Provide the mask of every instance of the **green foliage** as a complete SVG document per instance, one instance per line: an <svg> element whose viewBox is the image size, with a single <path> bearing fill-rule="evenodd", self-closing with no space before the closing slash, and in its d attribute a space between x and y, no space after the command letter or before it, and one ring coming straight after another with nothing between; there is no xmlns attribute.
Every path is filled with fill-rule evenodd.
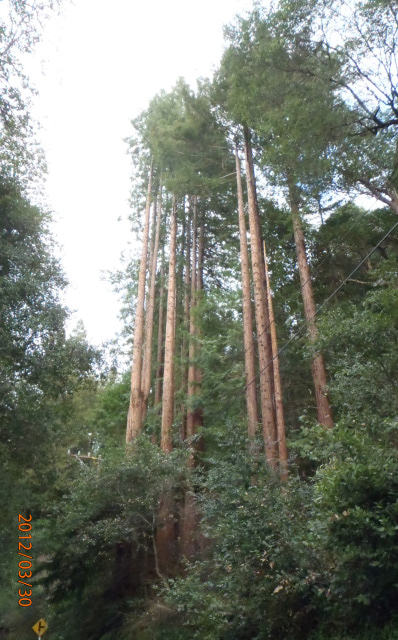
<svg viewBox="0 0 398 640"><path fill-rule="evenodd" d="M0 491L3 507L0 520L1 542L3 553L0 574L3 587L1 609L6 615L4 625L15 628L20 632L22 618L15 615L17 604L16 576L18 572L16 548L18 513L31 514L35 520L46 510L59 491L57 455L62 447L69 420L73 420L72 400L76 389L90 380L94 387L93 368L99 354L88 344L83 335L73 335L68 338L65 332L66 311L59 302L59 293L66 284L58 262L53 258L51 243L47 230L48 217L21 195L20 189L13 183L1 181L0 186L0 369L0 456L6 480L1 486Z"/></svg>
<svg viewBox="0 0 398 640"><path fill-rule="evenodd" d="M211 438L212 428L219 432L220 426L230 422L241 425L244 420L245 412L244 377L244 363L242 357L241 291L236 289L231 291L223 290L211 293L202 298L199 308L201 333L199 365L207 374L203 380L202 391L202 400L206 413L206 439Z"/></svg>
<svg viewBox="0 0 398 640"><path fill-rule="evenodd" d="M387 2L347 2L339 0L328 2L321 0L309 3L283 0L271 20L275 29L287 46L292 42L324 52L326 60L333 57L338 63L334 68L328 64L316 70L317 78L334 92L335 100L344 106L333 128L339 140L335 157L335 167L339 176L338 184L345 189L356 184L385 203L391 201L391 189L397 189L397 98L395 88L397 65L397 54L396 7ZM337 112L334 103L331 111ZM329 118L328 114L322 113L323 117ZM309 74L315 69L312 65Z"/></svg>
<svg viewBox="0 0 398 640"><path fill-rule="evenodd" d="M41 523L42 530L39 547L46 560L43 564L44 573L40 583L45 583L50 602L49 615L54 637L63 637L65 633L78 638L117 638L126 612L139 612L151 591L151 583L156 575L156 558L154 550L154 538L158 523L158 509L161 498L179 499L184 475L184 456L179 452L167 456L143 439L133 457L122 457L116 462L103 461L89 467L83 467L61 500L53 506L52 511ZM70 464L79 464L73 460Z"/></svg>
<svg viewBox="0 0 398 640"><path fill-rule="evenodd" d="M396 257L390 257L364 277L370 280L371 288L363 291L359 302L355 304L352 297L349 302L345 301L343 305L337 306L324 315L322 322L323 345L329 357L332 376L331 387L332 393L341 415L352 421L364 424L376 434L380 427L380 420L395 422L398 408L397 401L397 385L398 373L396 365L397 335L397 282Z"/></svg>
<svg viewBox="0 0 398 640"><path fill-rule="evenodd" d="M170 93L162 92L153 98L147 110L140 115L133 123L141 143L154 159L155 165L163 173L163 182L168 190L178 196L189 194L210 194L215 185L220 186L220 176L234 170L228 154L224 134L210 109L206 85L200 86L196 96L182 78Z"/></svg>
<svg viewBox="0 0 398 640"><path fill-rule="evenodd" d="M319 538L327 555L328 599L329 616L337 627L359 629L371 625L382 626L396 612L398 567L397 544L398 540L397 517L397 456L395 451L376 444L364 434L359 433L346 436L344 427L336 429L334 438L337 443L345 446L345 452L319 469L314 494L314 512L319 525L311 531Z"/></svg>
<svg viewBox="0 0 398 640"><path fill-rule="evenodd" d="M309 484L293 477L287 486L280 487L258 461L256 465L230 444L230 456L214 459L203 481L202 493L203 527L211 543L203 559L191 564L187 576L176 581L167 598L192 636L199 639L290 638L364 638L369 628L388 626L397 611L397 462L396 451L387 449L385 443L376 444L365 432L359 433L342 424L331 431L309 429L303 432L293 449L303 455L311 453L321 465Z"/></svg>
<svg viewBox="0 0 398 640"><path fill-rule="evenodd" d="M275 30L270 19L261 17L255 10L248 19L241 20L238 26L228 32L230 44L223 57L217 79L216 98L235 123L249 126L255 133L260 164L271 182L285 186L287 182L298 183L309 194L315 195L322 192L330 182L333 171L331 163L337 130L336 122L341 119L341 107L333 92L333 87L323 81L322 74L333 74L338 63L330 53L323 52L321 47L304 43L286 43Z"/></svg>
<svg viewBox="0 0 398 640"><path fill-rule="evenodd" d="M104 443L107 448L108 455L112 453L113 448L118 449L125 436L126 417L129 404L130 392L130 376L127 372L120 380L109 381L97 395L97 401L95 409L89 423L97 431L99 439Z"/></svg>
<svg viewBox="0 0 398 640"><path fill-rule="evenodd" d="M23 58L34 50L41 37L45 20L61 5L61 0L3 0L0 21L0 176L2 181L12 179L25 189L29 187L30 193L33 189L37 191L45 169L43 154L36 140L35 122L33 123L29 113L31 95L33 90L23 64Z"/></svg>

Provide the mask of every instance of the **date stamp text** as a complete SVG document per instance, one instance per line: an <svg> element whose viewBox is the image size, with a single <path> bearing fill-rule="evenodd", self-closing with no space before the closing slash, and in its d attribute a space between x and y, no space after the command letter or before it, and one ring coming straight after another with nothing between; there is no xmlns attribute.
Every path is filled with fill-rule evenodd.
<svg viewBox="0 0 398 640"><path fill-rule="evenodd" d="M32 577L32 563L33 559L32 552L32 534L31 536L32 527L31 523L32 519L32 515L25 517L18 513L18 519L19 523L18 527L19 531L18 556L22 556L23 559L20 560L18 565L19 569L18 574L18 584L24 585L18 590L19 600L19 605L25 607L31 606L32 602L32 585L29 581Z"/></svg>

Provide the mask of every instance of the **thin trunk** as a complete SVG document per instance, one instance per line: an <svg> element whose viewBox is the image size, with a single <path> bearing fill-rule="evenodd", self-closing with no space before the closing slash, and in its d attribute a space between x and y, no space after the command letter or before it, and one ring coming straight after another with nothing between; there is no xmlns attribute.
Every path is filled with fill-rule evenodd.
<svg viewBox="0 0 398 640"><path fill-rule="evenodd" d="M157 366L155 380L155 394L154 403L156 408L160 405L162 398L163 361L163 356L164 352L163 347L163 318L164 314L163 309L164 287L164 249L162 255L162 260L160 276L159 308L158 315L158 335L157 358Z"/></svg>
<svg viewBox="0 0 398 640"><path fill-rule="evenodd" d="M279 460L281 476L283 480L287 480L288 474L288 459L286 441L284 412L282 394L282 387L280 373L278 349L277 337L275 319L272 300L269 275L267 262L265 241L263 241L264 256L265 270L267 286L268 305L271 334L274 380L274 387L275 403L276 419L278 442Z"/></svg>
<svg viewBox="0 0 398 640"><path fill-rule="evenodd" d="M191 237L192 238L191 261L191 293L190 316L190 331L189 354L188 383L188 387L187 391L188 395L187 434L188 439L195 434L196 422L195 410L193 406L193 401L196 394L196 368L194 360L196 353L196 327L195 310L197 299L197 197L195 196L193 200L193 213Z"/></svg>
<svg viewBox="0 0 398 640"><path fill-rule="evenodd" d="M184 307L184 311L185 329L188 330L189 328L189 319L190 297L190 290L191 276L190 272L191 256L190 243L191 245L191 222L190 217L188 214L186 233L186 244L185 267L185 284Z"/></svg>
<svg viewBox="0 0 398 640"><path fill-rule="evenodd" d="M182 346L182 361L183 365L182 388L186 391L188 383L188 370L187 361L189 356L187 335L189 331L190 321L190 291L191 275L190 271L191 259L191 249L190 245L191 241L191 211L189 206L186 224L186 248L185 257L184 306L184 338ZM187 435L187 419L185 402L183 403L181 409L182 417L181 436L182 440L185 440Z"/></svg>
<svg viewBox="0 0 398 640"><path fill-rule="evenodd" d="M203 273L204 261L205 241L204 224L202 221L199 227L198 252L198 258L196 282L196 305L201 299L201 293L203 290ZM202 369L195 364L195 395L200 395L203 375ZM196 433L198 427L203 426L203 410L202 406L198 406L195 410L194 415L194 433ZM201 329L196 322L195 331L196 340L195 357L197 358L200 347ZM196 445L197 450L204 450L204 441L201 439Z"/></svg>
<svg viewBox="0 0 398 640"><path fill-rule="evenodd" d="M176 206L175 195L173 197L171 223L170 226L170 248L168 290L165 345L164 368L163 393L161 434L161 450L168 452L172 450L172 427L174 415L174 378L175 336L176 304L176 243L177 227Z"/></svg>
<svg viewBox="0 0 398 640"><path fill-rule="evenodd" d="M197 291L203 291L203 277L204 257L205 243L204 224L202 221L199 227L198 252L197 278L196 287Z"/></svg>
<svg viewBox="0 0 398 640"><path fill-rule="evenodd" d="M196 307L198 300L198 293L203 287L204 226L200 224L198 232L197 196L193 198L193 214L191 235L192 239L191 264L191 287L189 325L190 334L189 349L188 390L188 410L186 432L186 437L191 438L195 435L197 428L203 424L203 415L202 408L193 406L194 402L200 388L202 380L202 371L197 367L195 360L197 356L199 331L196 321ZM198 532L200 519L196 508L193 490L186 491L181 521L181 548L183 555L187 558L192 558L198 547ZM194 468L195 461L193 453L188 460L188 467ZM194 444L195 450L203 450L203 440Z"/></svg>
<svg viewBox="0 0 398 640"><path fill-rule="evenodd" d="M294 187L291 183L289 186L289 192L294 234L304 310L310 343L314 344L318 336L318 331L315 321L316 311L311 280L310 271L306 254L306 250L299 210L299 200ZM318 422L323 425L329 428L333 427L333 420L327 392L327 380L322 352L315 352L312 362L312 373L315 390Z"/></svg>
<svg viewBox="0 0 398 640"><path fill-rule="evenodd" d="M142 376L142 421L144 422L147 410L151 383L152 346L154 320L155 298L156 276L157 259L158 253L161 221L162 189L160 185L157 213L155 213L153 224L157 226L152 247L151 255L152 259L150 267L151 271L150 281L149 298L146 316L146 338L144 350L144 356Z"/></svg>
<svg viewBox="0 0 398 640"><path fill-rule="evenodd" d="M271 346L269 333L269 316L265 283L265 270L260 232L260 227L251 144L249 131L246 126L244 130L245 140L246 174L248 194L249 221L250 229L252 266L254 286L255 308L260 370L260 394L262 414L263 433L266 457L269 465L275 467L277 463L276 430L275 415L273 401L273 374Z"/></svg>
<svg viewBox="0 0 398 640"><path fill-rule="evenodd" d="M132 443L142 430L142 395L141 386L142 364L142 350L143 340L144 318L145 288L149 235L149 225L151 201L153 166L153 161L152 161L149 173L147 196L144 224L143 242L138 286L138 291L135 322L134 340L132 366L131 379L131 390L130 405L128 414L126 436L126 443Z"/></svg>
<svg viewBox="0 0 398 640"><path fill-rule="evenodd" d="M255 347L253 339L253 326L252 309L250 287L250 277L249 262L246 229L240 162L237 147L236 150L236 165L239 221L240 243L241 271L242 273L242 294L243 316L243 333L244 339L245 361L246 399L247 407L248 429L248 436L250 440L255 438L259 422L257 403L256 376L255 361Z"/></svg>
<svg viewBox="0 0 398 640"><path fill-rule="evenodd" d="M204 223L202 222L199 227L198 250L197 270L196 281L196 305L201 298L201 293L203 290L203 274L204 260L205 242ZM196 393L200 393L200 385L202 381L202 371L199 367L195 365L195 369ZM201 336L200 328L196 323L195 332L197 338L196 351L196 356L198 351L198 342ZM202 424L202 411L200 410L199 422Z"/></svg>
<svg viewBox="0 0 398 640"><path fill-rule="evenodd" d="M147 266L149 274L149 279L151 275L151 267L153 258L154 246L156 231L157 207L158 200L156 194L153 199L152 206L152 214L150 218L150 234L148 254L147 262ZM147 289L146 297L148 297L148 291ZM150 283L148 288L150 288Z"/></svg>

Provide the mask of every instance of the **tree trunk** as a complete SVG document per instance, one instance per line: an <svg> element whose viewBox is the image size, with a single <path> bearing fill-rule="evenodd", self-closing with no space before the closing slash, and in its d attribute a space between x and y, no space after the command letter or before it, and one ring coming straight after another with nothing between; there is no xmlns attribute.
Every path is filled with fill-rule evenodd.
<svg viewBox="0 0 398 640"><path fill-rule="evenodd" d="M148 253L147 262L147 266L149 281L151 277L151 267L153 258L154 246L156 231L157 207L158 203L157 196L156 194L152 201L152 214L150 218L149 248ZM147 298L150 287L150 281L146 293ZM146 318L145 321L146 324Z"/></svg>
<svg viewBox="0 0 398 640"><path fill-rule="evenodd" d="M193 200L193 214L191 236L192 240L191 261L191 294L190 317L190 331L189 354L188 383L188 399L187 432L187 437L190 438L195 434L197 422L200 422L200 412L193 406L194 402L194 398L197 393L197 375L195 362L196 350L197 329L196 324L195 311L197 300L197 285L198 281L197 264L197 197L195 196Z"/></svg>
<svg viewBox="0 0 398 640"><path fill-rule="evenodd" d="M143 242L138 285L138 290L135 323L131 380L131 391L130 404L127 421L126 439L126 443L132 443L142 430L142 396L141 385L142 363L142 354L144 319L145 288L149 235L149 224L151 201L153 166L153 161L152 161L149 173L147 196L144 224Z"/></svg>
<svg viewBox="0 0 398 640"><path fill-rule="evenodd" d="M260 370L260 394L262 414L263 433L265 448L266 458L271 467L275 467L277 463L276 430L275 415L273 401L273 374L271 345L269 333L269 316L265 280L265 271L262 246L260 234L260 227L251 144L249 131L246 126L244 130L245 142L246 174L248 194L249 217L253 279L254 283L255 308Z"/></svg>
<svg viewBox="0 0 398 640"><path fill-rule="evenodd" d="M202 409L198 407L194 408L192 404L200 386L202 378L202 372L198 369L194 360L197 355L197 348L198 328L196 324L195 310L198 299L198 292L203 285L204 225L200 226L198 240L197 199L196 195L191 202L193 210L191 234L192 241L191 260L191 273L190 280L191 286L190 305L188 309L189 315L189 356L188 379L188 412L186 422L186 438L191 438L196 432L198 425L202 425ZM192 489L186 489L184 503L181 512L181 552L188 559L192 558L197 547L199 520ZM193 454L188 458L188 466L193 468L195 462Z"/></svg>
<svg viewBox="0 0 398 640"><path fill-rule="evenodd" d="M245 217L240 163L237 146L236 149L236 164L239 220L240 248L242 283L243 328L245 359L246 399L247 407L248 431L249 440L255 438L259 422L258 414L257 401L255 357L255 347L253 339L253 326L252 309L250 287L250 276Z"/></svg>
<svg viewBox="0 0 398 640"><path fill-rule="evenodd" d="M203 277L204 257L205 243L204 224L203 220L199 226L198 254L197 277L196 288L198 292L203 290Z"/></svg>
<svg viewBox="0 0 398 640"><path fill-rule="evenodd" d="M162 398L163 361L163 356L164 352L163 347L163 302L164 294L163 296L164 288L164 248L162 254L162 260L160 276L159 306L158 315L158 333L157 356L157 366L155 380L155 393L154 404L156 408L160 405Z"/></svg>
<svg viewBox="0 0 398 640"><path fill-rule="evenodd" d="M201 222L199 229L198 252L198 259L196 283L196 305L201 299L201 293L203 290L203 277L204 259L205 243L204 222ZM201 386L203 375L202 369L195 364L195 395L201 395ZM202 426L203 424L203 409L201 405L195 411L195 422L194 431L196 434L197 427ZM201 331L200 326L196 323L195 331L197 343L196 342L195 356L197 357L200 346ZM201 442L199 446L203 448L203 442Z"/></svg>
<svg viewBox="0 0 398 640"><path fill-rule="evenodd" d="M299 199L294 186L289 183L289 195L292 217L294 234L304 310L310 343L314 344L318 336L318 332L315 320L316 311L311 280L311 276L306 254L306 250L299 210ZM329 428L333 427L333 420L327 392L327 382L323 356L321 352L315 352L312 362L312 374L315 390L318 422L323 425Z"/></svg>
<svg viewBox="0 0 398 640"><path fill-rule="evenodd" d="M146 338L144 350L144 356L142 376L142 422L144 422L146 415L151 382L152 346L154 318L156 277L157 259L159 244L161 217L162 195L162 188L160 185L157 213L157 219L155 213L154 226L156 222L156 230L153 244L151 254L152 259L150 267L151 271L150 281L149 298L146 316Z"/></svg>
<svg viewBox="0 0 398 640"><path fill-rule="evenodd" d="M184 338L182 346L182 360L183 366L182 387L185 395L188 385L188 364L187 364L189 355L188 351L189 347L189 342L187 338L190 325L190 299L191 269L191 210L188 206L188 213L186 223L186 240L185 263L184 296ZM187 436L187 418L185 400L181 407L182 418L181 435L182 440L185 440Z"/></svg>
<svg viewBox="0 0 398 640"><path fill-rule="evenodd" d="M267 262L265 241L263 241L264 256L265 270L267 286L268 305L271 334L271 339L274 377L274 387L276 420L278 443L279 461L281 476L282 480L287 480L288 474L288 460L285 430L285 424L280 373L278 349L277 337L275 319L272 300L269 275Z"/></svg>
<svg viewBox="0 0 398 640"><path fill-rule="evenodd" d="M175 196L173 194L172 212L170 228L170 248L168 290L166 325L164 366L163 393L161 435L161 446L162 450L168 452L172 450L172 429L174 414L174 384L175 330L176 308L176 241L177 229L176 206Z"/></svg>

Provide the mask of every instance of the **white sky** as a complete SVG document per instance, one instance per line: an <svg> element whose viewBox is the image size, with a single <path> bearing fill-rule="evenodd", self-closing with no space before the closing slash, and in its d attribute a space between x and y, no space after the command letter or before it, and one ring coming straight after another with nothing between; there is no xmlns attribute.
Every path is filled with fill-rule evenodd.
<svg viewBox="0 0 398 640"><path fill-rule="evenodd" d="M133 239L127 220L130 185L129 159L123 139L131 133L130 120L146 107L151 97L161 89L171 89L180 75L193 85L198 76L208 76L219 62L223 47L222 26L252 5L248 0L203 0L196 2L185 0L158 0L142 3L131 0L75 0L74 4L66 5L62 16L53 18L46 25L43 41L35 56L31 72L32 79L39 92L34 113L42 126L41 138L49 168L47 187L48 196L56 215L55 232L62 247L62 262L71 283L66 300L67 305L75 310L72 325L82 318L90 340L97 344L112 338L119 328L117 320L120 304L107 283L101 280L101 271L117 269L121 253Z"/></svg>

